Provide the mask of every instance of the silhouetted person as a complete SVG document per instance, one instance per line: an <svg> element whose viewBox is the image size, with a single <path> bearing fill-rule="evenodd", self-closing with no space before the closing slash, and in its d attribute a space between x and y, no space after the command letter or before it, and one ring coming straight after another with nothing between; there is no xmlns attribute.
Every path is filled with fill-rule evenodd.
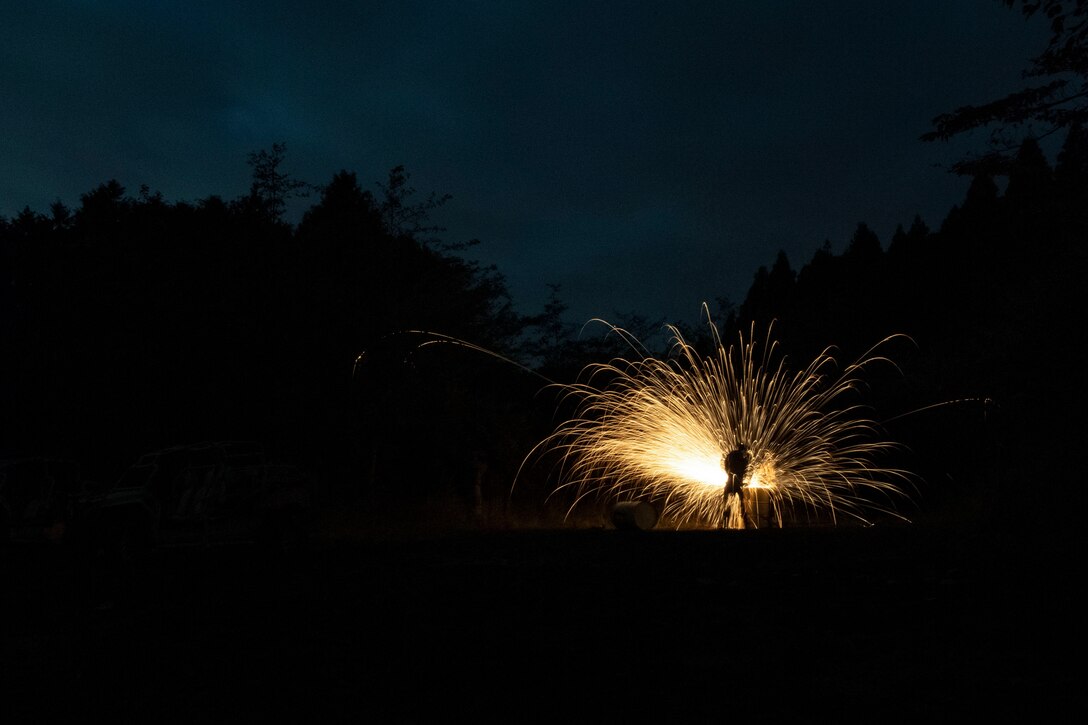
<svg viewBox="0 0 1088 725"><path fill-rule="evenodd" d="M724 490L724 497L723 528L728 528L728 504L730 495L735 493L738 497L742 528L746 528L747 524L743 486L750 460L750 455L746 446L743 442L734 450L723 456L722 466L728 475Z"/></svg>

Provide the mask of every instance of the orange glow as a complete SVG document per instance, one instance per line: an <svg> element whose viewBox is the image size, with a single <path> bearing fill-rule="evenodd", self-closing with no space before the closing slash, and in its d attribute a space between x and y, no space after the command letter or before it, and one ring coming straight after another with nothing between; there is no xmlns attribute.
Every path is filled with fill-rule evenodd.
<svg viewBox="0 0 1088 725"><path fill-rule="evenodd" d="M712 324L716 346L714 353L703 358L671 327L674 343L671 359L618 360L586 367L578 383L561 387L578 402L578 414L538 445L533 454L555 449L562 454L562 475L557 490L571 488L578 492L574 500L631 498L654 501L662 510L662 518L680 527L718 526L736 500L726 502L723 492L727 475L722 466L722 456L744 442L753 456L745 488L765 490L779 526L786 510L812 509L836 521L841 514L865 522L864 511L875 506L862 493L877 491L886 500L902 495L901 485L909 478L905 472L880 467L876 459L895 445L880 439L877 424L861 414L861 404L852 401L864 367L887 359L871 353L840 371L828 348L801 371L792 374L778 357L769 333L763 346L741 337L737 346L723 346ZM630 339L630 335L612 326L612 330ZM889 506L876 508L896 516Z"/></svg>

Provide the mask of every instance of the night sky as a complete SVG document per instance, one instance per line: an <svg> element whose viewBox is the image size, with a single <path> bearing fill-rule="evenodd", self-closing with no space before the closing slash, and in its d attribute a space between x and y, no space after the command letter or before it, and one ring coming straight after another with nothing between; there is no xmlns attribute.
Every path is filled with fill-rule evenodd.
<svg viewBox="0 0 1088 725"><path fill-rule="evenodd" d="M405 164L421 199L432 192L454 196L434 217L450 243L479 238L468 255L503 272L519 310L536 311L548 296L548 283L559 284L572 322L633 312L668 321L696 320L700 302L724 296L741 303L755 271L784 249L798 269L827 238L841 252L860 220L868 223L886 245L898 222L908 226L917 213L933 228L962 197L968 182L941 169L983 142L975 136L940 145L918 141L932 117L961 105L988 101L1023 86L1019 73L1045 44L1048 27L992 0L948 0L730 3L460 2L203 2L5 2L0 29L0 215L11 217L26 205L45 214L55 198L78 207L79 195L114 177L134 196L143 183L172 202L244 195L249 187L248 152L286 142L288 172L319 185L341 169L354 170L365 187L381 180L394 165ZM295 203L294 220L312 202L313 198Z"/></svg>

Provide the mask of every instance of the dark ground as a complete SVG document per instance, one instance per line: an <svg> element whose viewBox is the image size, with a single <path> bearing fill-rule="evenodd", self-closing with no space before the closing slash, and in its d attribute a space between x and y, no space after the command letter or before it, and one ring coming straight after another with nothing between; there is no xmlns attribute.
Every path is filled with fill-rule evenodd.
<svg viewBox="0 0 1088 725"><path fill-rule="evenodd" d="M349 539L314 538L304 549L274 556L255 549L156 552L147 560L116 567L78 561L55 550L9 550L3 563L3 722L8 723L114 718L120 722L197 722L293 716L304 721L413 722L431 711L456 722L475 715L506 721L602 718L674 721L690 715L742 720L839 721L1064 720L1083 710L1080 616L1074 618L1074 568L1060 536L1027 549L1016 546L1016 536L919 525L898 527L705 532L586 530L535 530Z"/></svg>

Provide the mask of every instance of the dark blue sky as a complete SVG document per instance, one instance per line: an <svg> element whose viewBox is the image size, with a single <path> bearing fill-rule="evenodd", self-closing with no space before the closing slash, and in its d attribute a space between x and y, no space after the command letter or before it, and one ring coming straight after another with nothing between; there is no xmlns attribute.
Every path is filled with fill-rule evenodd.
<svg viewBox="0 0 1088 725"><path fill-rule="evenodd" d="M933 228L962 197L967 183L940 169L981 140L929 145L917 140L934 115L967 103L985 101L1022 86L1019 73L1048 37L1045 21L1027 21L995 0L912 0L908 2L503 2L161 1L36 1L4 8L0 36L0 214L10 217L26 205L45 213L55 198L76 207L80 194L113 177L135 194L143 183L174 201L240 196L248 190L247 152L286 141L289 172L320 184L341 169L355 170L364 186L383 179L390 166L405 164L421 197L433 191L455 197L435 215L450 242L479 238L470 256L500 267L521 310L536 311L556 282L575 322L632 311L673 321L696 319L700 302L724 295L740 303L758 266L771 264L781 248L799 269L826 238L840 252L860 220L868 223L886 244L896 226L920 214Z"/></svg>

